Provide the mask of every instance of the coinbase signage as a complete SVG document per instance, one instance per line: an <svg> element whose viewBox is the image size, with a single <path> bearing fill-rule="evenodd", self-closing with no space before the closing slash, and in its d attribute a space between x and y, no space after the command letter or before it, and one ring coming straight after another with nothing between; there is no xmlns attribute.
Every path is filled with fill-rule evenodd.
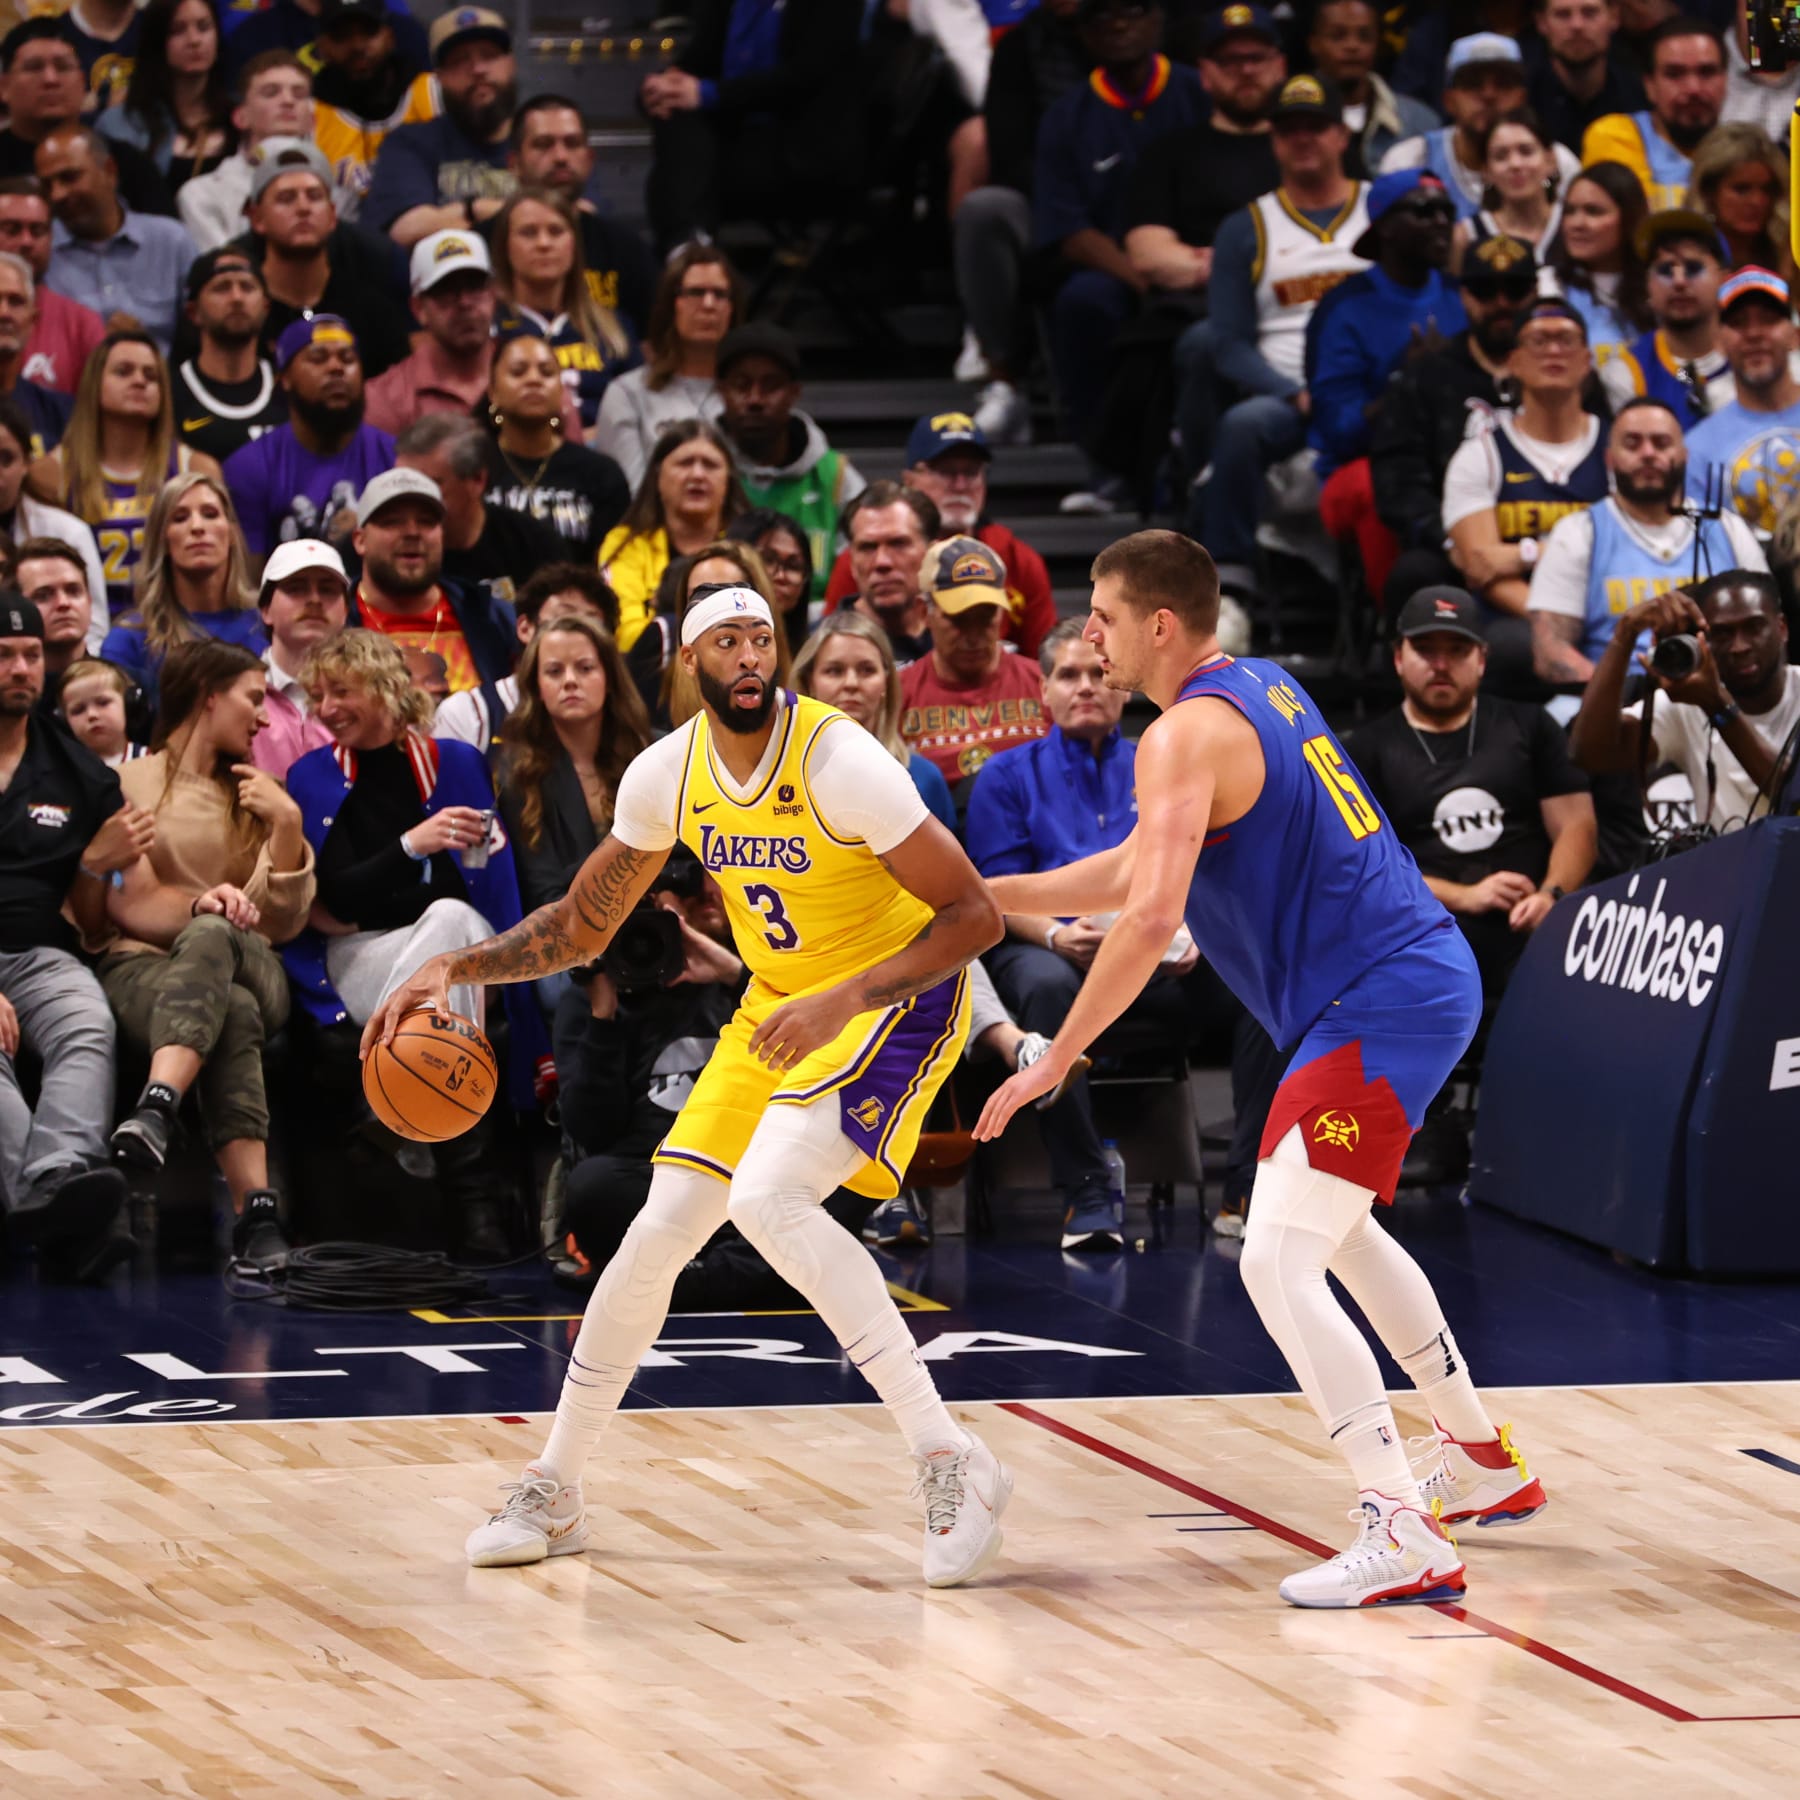
<svg viewBox="0 0 1800 1800"><path fill-rule="evenodd" d="M1568 977L1699 1009L1711 998L1724 954L1726 933L1723 925L1665 910L1664 903L1669 885L1666 875L1657 870L1655 892L1647 905L1638 899L1639 888L1653 877L1633 874L1622 898L1601 899L1588 893L1575 908L1564 949L1563 970Z"/></svg>

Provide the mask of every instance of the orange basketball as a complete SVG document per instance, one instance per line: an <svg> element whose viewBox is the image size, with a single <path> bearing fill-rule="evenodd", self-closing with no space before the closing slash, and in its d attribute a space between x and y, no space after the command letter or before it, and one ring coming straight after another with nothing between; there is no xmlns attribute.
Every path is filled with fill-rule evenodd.
<svg viewBox="0 0 1800 1800"><path fill-rule="evenodd" d="M423 1009L405 1016L390 1043L375 1045L362 1064L365 1097L379 1120L399 1135L419 1142L442 1142L466 1132L488 1111L497 1089L497 1064L491 1045L475 1023L459 1015Z"/></svg>

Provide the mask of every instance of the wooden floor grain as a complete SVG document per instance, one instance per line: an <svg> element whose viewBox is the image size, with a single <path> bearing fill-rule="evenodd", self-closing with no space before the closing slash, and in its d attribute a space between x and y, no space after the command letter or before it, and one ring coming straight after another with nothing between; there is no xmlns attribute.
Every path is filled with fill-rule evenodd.
<svg viewBox="0 0 1800 1800"><path fill-rule="evenodd" d="M1299 1400L1277 1397L1045 1404L1036 1411L1145 1466L1133 1469L1015 1409L962 1407L1018 1476L1004 1561L975 1589L930 1594L919 1586L917 1526L897 1437L878 1408L625 1414L590 1472L597 1549L523 1570L469 1571L460 1542L543 1428L464 1418L12 1431L0 1442L0 1793L10 1795L413 1796L1010 1800L1407 1796L1419 1800L1793 1795L1800 1782L1800 1475L1742 1453L1758 1447L1800 1465L1800 1383L1763 1386L1520 1391L1503 1399L1553 1506L1533 1527L1465 1537L1472 1577L1466 1607L1349 1615L1296 1613L1276 1600L1275 1583L1308 1557L1240 1512L1340 1545L1351 1493ZM1230 1503L1216 1508L1154 1477L1157 1469Z"/></svg>

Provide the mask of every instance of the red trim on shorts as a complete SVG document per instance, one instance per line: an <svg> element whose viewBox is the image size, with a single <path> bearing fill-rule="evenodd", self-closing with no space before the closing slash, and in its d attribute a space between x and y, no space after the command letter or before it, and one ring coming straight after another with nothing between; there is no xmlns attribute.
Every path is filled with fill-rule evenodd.
<svg viewBox="0 0 1800 1800"><path fill-rule="evenodd" d="M1413 1130L1401 1101L1384 1075L1369 1083L1365 1077L1360 1040L1352 1040L1311 1061L1284 1079L1274 1098L1259 1148L1259 1159L1266 1159L1291 1127L1301 1126L1310 1167L1373 1190L1380 1201L1391 1203Z"/></svg>

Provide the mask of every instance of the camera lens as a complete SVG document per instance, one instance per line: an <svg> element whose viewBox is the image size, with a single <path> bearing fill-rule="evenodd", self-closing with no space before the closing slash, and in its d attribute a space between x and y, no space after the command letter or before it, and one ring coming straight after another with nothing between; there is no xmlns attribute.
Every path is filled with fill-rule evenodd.
<svg viewBox="0 0 1800 1800"><path fill-rule="evenodd" d="M1650 663L1657 674L1670 681L1679 681L1695 673L1700 666L1701 654L1698 638L1690 634L1678 634L1659 640L1651 650Z"/></svg>

